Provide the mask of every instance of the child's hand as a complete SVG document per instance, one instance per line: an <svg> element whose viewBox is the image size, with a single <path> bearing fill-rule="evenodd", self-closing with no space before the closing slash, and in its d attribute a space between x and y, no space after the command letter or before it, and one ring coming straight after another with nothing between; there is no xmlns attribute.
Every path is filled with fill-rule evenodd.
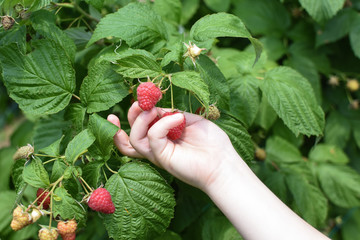
<svg viewBox="0 0 360 240"><path fill-rule="evenodd" d="M130 138L121 128L114 137L115 144L122 154L132 157L141 158L147 158L155 164L165 169L176 177L194 186L204 190L216 179L224 164L228 161L232 161L239 158L228 137L218 126L198 115L187 113L183 113L176 114L162 118L149 129L149 125L157 115L162 116L168 109L154 108L150 111L143 112L139 107L136 101L129 110L128 114L128 118L131 128ZM186 127L180 139L173 141L168 139L166 135L170 129L177 126L182 122L184 117L186 118ZM109 115L107 120L120 127L119 119L113 115Z"/></svg>

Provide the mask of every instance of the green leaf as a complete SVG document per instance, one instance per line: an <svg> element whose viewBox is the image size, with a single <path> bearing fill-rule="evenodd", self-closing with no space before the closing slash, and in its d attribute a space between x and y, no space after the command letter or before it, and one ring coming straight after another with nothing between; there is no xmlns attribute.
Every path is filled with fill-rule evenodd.
<svg viewBox="0 0 360 240"><path fill-rule="evenodd" d="M253 158L254 152L254 147L252 142L251 137L245 127L238 121L234 118L224 112L222 112L220 117L215 123L226 132L230 139L234 147L243 160L249 162L254 159Z"/></svg>
<svg viewBox="0 0 360 240"><path fill-rule="evenodd" d="M175 25L176 26L180 23L181 15L182 8L180 0L170 0L172 1L166 0L159 0L154 2L154 8L155 12L165 20Z"/></svg>
<svg viewBox="0 0 360 240"><path fill-rule="evenodd" d="M298 73L292 69L287 67L277 67L267 72L264 80L261 85L261 89L270 104L278 115L291 130L297 135L300 133L307 135L321 135L324 127L324 114L320 106L317 104L312 87L307 80Z"/></svg>
<svg viewBox="0 0 360 240"><path fill-rule="evenodd" d="M154 240L182 240L181 236L178 234L172 231L168 230L166 230L166 232L160 236L155 238Z"/></svg>
<svg viewBox="0 0 360 240"><path fill-rule="evenodd" d="M182 72L178 72L171 75L171 80L172 84L181 88L188 90L198 96L203 103L208 106L210 99L210 95L208 87L204 81L201 77L199 73L192 71L184 71Z"/></svg>
<svg viewBox="0 0 360 240"><path fill-rule="evenodd" d="M316 171L323 191L331 202L340 207L348 208L356 206L360 206L360 175L356 171L349 167L344 165L321 164L316 166Z"/></svg>
<svg viewBox="0 0 360 240"><path fill-rule="evenodd" d="M250 75L243 76L235 76L227 80L229 85L232 90L230 94L230 110L232 114L245 123L247 127L251 126L258 112L260 105L260 99L259 80L254 77Z"/></svg>
<svg viewBox="0 0 360 240"><path fill-rule="evenodd" d="M291 23L291 19L288 12L284 6L277 0L259 0L255 1L249 0L243 0L241 1L233 1L234 7L234 14L241 18L245 24L251 31L253 34L278 35L282 35L287 30Z"/></svg>
<svg viewBox="0 0 360 240"><path fill-rule="evenodd" d="M39 150L41 152L51 156L60 156L60 144L64 136L62 136L62 137L54 142L48 146Z"/></svg>
<svg viewBox="0 0 360 240"><path fill-rule="evenodd" d="M121 52L116 55L116 60L117 66L116 71L125 77L134 78L144 78L148 76L153 77L160 75L162 71L160 64L156 62L156 58L150 53L144 50L128 49L122 52Z"/></svg>
<svg viewBox="0 0 360 240"><path fill-rule="evenodd" d="M120 9L115 13L106 15L97 26L93 35L87 45L88 46L102 38L111 36L120 38L126 41L127 44L131 47L140 48L144 48L157 42L162 39L163 40L168 38L165 26L160 17L152 10L148 4L140 3L131 3Z"/></svg>
<svg viewBox="0 0 360 240"><path fill-rule="evenodd" d="M285 174L281 171L277 171L275 172L271 172L268 174L267 175L264 181L264 184L280 199L285 203L287 203L288 195L288 189L286 185L286 181Z"/></svg>
<svg viewBox="0 0 360 240"><path fill-rule="evenodd" d="M16 151L16 148L12 147L7 147L5 148L1 148L0 151L0 168L2 172L0 175L0 191L10 190L9 189L10 175L12 166L14 162L12 158L12 157Z"/></svg>
<svg viewBox="0 0 360 240"><path fill-rule="evenodd" d="M0 59L2 63L4 82L12 98L19 104L19 106L26 114L38 116L40 115L57 113L66 107L69 103L75 88L75 73L70 61L62 47L51 41L45 40L40 40L32 44L35 50L31 53L25 56L21 53L15 44L0 48Z"/></svg>
<svg viewBox="0 0 360 240"><path fill-rule="evenodd" d="M273 125L277 118L277 114L276 113L268 102L267 98L264 96L262 96L261 102L260 104L258 113L256 117L255 122L265 130L269 130L269 128Z"/></svg>
<svg viewBox="0 0 360 240"><path fill-rule="evenodd" d="M346 219L341 226L341 231L342 239L345 240L353 240L354 238L354 236L359 236L360 234L360 227L359 229L360 223L360 208L355 208L357 209L351 209L346 216L350 216L350 219ZM345 219L345 218L346 217L342 218Z"/></svg>
<svg viewBox="0 0 360 240"><path fill-rule="evenodd" d="M87 3L91 5L97 9L101 10L102 6L103 8L104 0L85 0Z"/></svg>
<svg viewBox="0 0 360 240"><path fill-rule="evenodd" d="M96 114L92 114L90 117L88 129L92 132L96 139L93 145L89 149L91 156L98 160L107 161L110 157L113 146L113 138L116 133L119 129L119 128L105 119Z"/></svg>
<svg viewBox="0 0 360 240"><path fill-rule="evenodd" d="M65 112L64 119L71 122L71 127L75 132L79 132L83 130L84 128L84 123L86 112L86 107L85 107L80 103L73 103L68 106Z"/></svg>
<svg viewBox="0 0 360 240"><path fill-rule="evenodd" d="M75 46L79 49L80 49L84 48L90 39L92 35L92 34L90 31L88 32L86 27L78 27L74 28L70 28L63 31L63 32L67 34L69 38L71 38L75 44Z"/></svg>
<svg viewBox="0 0 360 240"><path fill-rule="evenodd" d="M95 161L93 162L88 163L82 168L83 170L83 177L86 182L92 187L96 188L100 185L98 185L101 175L101 168L104 164L104 163L99 161Z"/></svg>
<svg viewBox="0 0 360 240"><path fill-rule="evenodd" d="M25 166L23 172L23 178L25 182L32 186L36 188L46 188L50 185L49 176L43 165L42 161L37 157L34 157L29 165Z"/></svg>
<svg viewBox="0 0 360 240"><path fill-rule="evenodd" d="M24 188L25 185L28 185L24 182L23 175L24 166L26 162L26 160L24 159L19 159L21 160L17 160L12 167L11 173L12 181L15 187L15 190L17 194L20 194L21 189Z"/></svg>
<svg viewBox="0 0 360 240"><path fill-rule="evenodd" d="M295 136L293 132L284 124L282 120L278 119L272 127L272 134L280 137L287 141L289 143L299 148L303 144L304 140L304 138L302 134Z"/></svg>
<svg viewBox="0 0 360 240"><path fill-rule="evenodd" d="M121 239L152 239L166 230L174 213L175 201L172 188L168 185L158 172L157 172L147 164L139 162L131 162L122 166L117 174L111 176L105 186L110 193L116 209L114 213L105 216L105 226L110 237L116 240Z"/></svg>
<svg viewBox="0 0 360 240"><path fill-rule="evenodd" d="M67 165L63 162L63 160L58 159L56 160L55 160L54 164L53 164L51 177L50 179L52 183L59 179L60 177L64 175L65 170L67 169Z"/></svg>
<svg viewBox="0 0 360 240"><path fill-rule="evenodd" d="M358 15L354 21L352 27L351 27L349 36L350 40L351 46L355 55L359 58L360 58L360 16Z"/></svg>
<svg viewBox="0 0 360 240"><path fill-rule="evenodd" d="M65 50L71 61L75 60L76 47L73 40L66 35L66 33L56 26L55 22L56 18L54 14L46 10L40 10L35 13L31 15L32 26L37 33L42 35L47 39L54 41L56 44L60 46Z"/></svg>
<svg viewBox="0 0 360 240"><path fill-rule="evenodd" d="M218 14L213 14L205 16L198 20L191 28L190 33L190 37L196 41L202 42L213 38L222 37L234 37L251 38L251 35L246 28L241 19L231 14L225 13L216 13Z"/></svg>
<svg viewBox="0 0 360 240"><path fill-rule="evenodd" d="M12 43L16 43L21 51L24 52L26 51L26 27L25 25L19 26L15 25L11 30L0 32L0 46L4 46L9 44ZM1 2L0 4L1 6Z"/></svg>
<svg viewBox="0 0 360 240"><path fill-rule="evenodd" d="M95 140L95 136L87 129L85 129L73 138L69 143L66 149L65 154L65 158L68 163L70 163L75 162L78 158L86 149L92 145Z"/></svg>
<svg viewBox="0 0 360 240"><path fill-rule="evenodd" d="M288 142L282 138L277 136L276 136L269 138L266 142L266 150L267 156L266 161L273 162L279 165L286 163L291 163L302 162L302 156L298 148Z"/></svg>
<svg viewBox="0 0 360 240"><path fill-rule="evenodd" d="M353 133L355 141L358 147L360 148L360 121L354 121L353 128Z"/></svg>
<svg viewBox="0 0 360 240"><path fill-rule="evenodd" d="M329 43L334 42L344 37L348 34L350 30L353 25L354 20L357 16L358 15L356 11L351 8L347 8L342 10L333 18L326 23L323 29L319 29L317 34L316 37L316 46L318 46Z"/></svg>
<svg viewBox="0 0 360 240"><path fill-rule="evenodd" d="M293 174L286 175L286 181L293 196L296 205L301 215L307 222L316 227L319 227L324 225L327 216L328 208L328 204L327 200L319 188L309 183L307 179L301 176Z"/></svg>
<svg viewBox="0 0 360 240"><path fill-rule="evenodd" d="M350 137L351 129L351 125L350 125L348 120L337 112L335 111L331 111L326 120L326 123L324 137L325 143L343 148L345 147Z"/></svg>
<svg viewBox="0 0 360 240"><path fill-rule="evenodd" d="M235 228L229 221L225 216L215 216L217 217L207 218L205 221L202 231L202 238L208 240L243 240L243 239L239 234Z"/></svg>
<svg viewBox="0 0 360 240"><path fill-rule="evenodd" d="M204 0L204 1L208 8L209 8L213 11L218 12L227 12L230 6L231 0Z"/></svg>
<svg viewBox="0 0 360 240"><path fill-rule="evenodd" d="M84 79L80 89L80 96L82 101L87 107L87 112L89 113L102 111L107 110L114 105L119 102L128 95L128 89L122 81L122 79L111 67L110 63L102 62L97 64L90 68L88 76Z"/></svg>
<svg viewBox="0 0 360 240"><path fill-rule="evenodd" d="M291 67L297 71L308 80L312 87L314 91L315 96L318 103L321 104L322 100L322 91L321 86L320 79L316 66L312 61L312 59L301 55L296 53L297 54L292 54L292 57L288 57L290 58L285 62L287 66Z"/></svg>
<svg viewBox="0 0 360 240"><path fill-rule="evenodd" d="M16 198L16 193L13 191L1 191L0 194L0 220L1 218L0 225L0 232L3 233L6 228L9 227L10 224L12 220L12 215L11 210L12 210L14 206L14 202Z"/></svg>
<svg viewBox="0 0 360 240"><path fill-rule="evenodd" d="M256 58L255 62L259 59L262 50L262 46L260 42L252 37L241 20L241 19L231 14L225 13L218 13L205 16L198 20L191 28L190 33L190 37L196 41L203 42L213 38L222 37L235 37L248 38L253 45L256 53Z"/></svg>
<svg viewBox="0 0 360 240"><path fill-rule="evenodd" d="M224 109L229 109L230 93L229 85L228 85L224 76L220 70L210 58L204 55L200 55L196 63L199 69L200 74L202 78L209 87L210 97L210 103L216 103L216 107L217 106Z"/></svg>
<svg viewBox="0 0 360 240"><path fill-rule="evenodd" d="M34 0L32 3L31 7L29 9L30 11L34 11L42 8L50 4L51 2L51 0Z"/></svg>
<svg viewBox="0 0 360 240"><path fill-rule="evenodd" d="M311 161L318 162L329 162L341 164L345 164L349 162L349 160L345 153L338 147L336 146L323 144L319 144L315 146L315 148L310 152L309 156L309 160Z"/></svg>
<svg viewBox="0 0 360 240"><path fill-rule="evenodd" d="M86 212L83 206L70 195L67 191L67 190L62 187L58 187L57 189L56 187L54 194L56 195L53 199L53 212L54 216L60 215L62 219L76 219L78 223L84 220L86 216Z"/></svg>
<svg viewBox="0 0 360 240"><path fill-rule="evenodd" d="M331 18L343 7L344 3L345 0L319 0L315 1L311 0L299 0L300 3L306 10L312 18L319 22L322 22Z"/></svg>
<svg viewBox="0 0 360 240"><path fill-rule="evenodd" d="M69 124L65 122L63 116L63 112L59 112L59 113L48 116L46 116L43 118L37 120L35 125L34 132L34 138L33 136L34 145L35 149L41 149L47 147L55 141L59 139L60 139L63 134L63 130L67 128Z"/></svg>

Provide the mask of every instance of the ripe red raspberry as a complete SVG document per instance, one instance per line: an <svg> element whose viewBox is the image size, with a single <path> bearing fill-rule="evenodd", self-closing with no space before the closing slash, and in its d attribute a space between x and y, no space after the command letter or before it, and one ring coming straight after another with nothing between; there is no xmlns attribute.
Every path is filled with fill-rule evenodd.
<svg viewBox="0 0 360 240"><path fill-rule="evenodd" d="M37 191L37 196L38 198L41 194L43 195L38 199L37 203L39 206L44 199L45 199L44 203L43 204L43 209L48 209L50 204L50 200L49 193L50 192L46 191L42 188L39 188ZM45 192L44 191L46 192L43 194L41 193Z"/></svg>
<svg viewBox="0 0 360 240"><path fill-rule="evenodd" d="M101 212L107 214L109 214L114 213L115 209L115 207L112 201L110 193L104 188L98 188L92 193L88 200L88 206L95 211Z"/></svg>
<svg viewBox="0 0 360 240"><path fill-rule="evenodd" d="M142 110L147 111L151 110L162 97L162 93L161 91L154 83L150 82L146 82L140 84L137 89L137 97L139 105Z"/></svg>
<svg viewBox="0 0 360 240"><path fill-rule="evenodd" d="M149 130L159 119L160 121L160 117L158 116L156 116L154 120L149 124Z"/></svg>
<svg viewBox="0 0 360 240"><path fill-rule="evenodd" d="M179 125L169 130L167 137L172 140L176 140L180 138L186 125L186 121L185 116L183 122ZM162 117L170 116L171 115L178 113L176 112L166 112Z"/></svg>

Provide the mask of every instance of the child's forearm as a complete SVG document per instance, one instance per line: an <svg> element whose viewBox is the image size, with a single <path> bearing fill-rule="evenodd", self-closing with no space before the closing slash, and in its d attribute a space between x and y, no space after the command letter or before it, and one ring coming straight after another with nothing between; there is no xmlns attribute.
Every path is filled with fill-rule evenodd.
<svg viewBox="0 0 360 240"><path fill-rule="evenodd" d="M217 179L212 182L205 190L206 192L237 229L246 240L285 240L308 239L306 240L329 239L298 216L282 202L262 183L245 163L240 158L229 161L225 161L222 167L221 172L217 174Z"/></svg>

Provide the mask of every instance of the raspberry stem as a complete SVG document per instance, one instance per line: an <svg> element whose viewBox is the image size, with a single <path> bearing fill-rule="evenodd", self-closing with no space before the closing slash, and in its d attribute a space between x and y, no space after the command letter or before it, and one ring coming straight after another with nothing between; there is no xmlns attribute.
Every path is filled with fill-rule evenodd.
<svg viewBox="0 0 360 240"><path fill-rule="evenodd" d="M78 177L81 179L81 180L86 186L90 191L90 192L93 191L93 190L81 176ZM86 191L86 190L84 187L85 191Z"/></svg>
<svg viewBox="0 0 360 240"><path fill-rule="evenodd" d="M105 165L109 171L115 174L119 173L113 170L108 166L107 162L105 162Z"/></svg>
<svg viewBox="0 0 360 240"><path fill-rule="evenodd" d="M171 111L174 111L174 102L173 93L173 89L172 84L171 75L168 75L169 80L170 82L171 96Z"/></svg>

